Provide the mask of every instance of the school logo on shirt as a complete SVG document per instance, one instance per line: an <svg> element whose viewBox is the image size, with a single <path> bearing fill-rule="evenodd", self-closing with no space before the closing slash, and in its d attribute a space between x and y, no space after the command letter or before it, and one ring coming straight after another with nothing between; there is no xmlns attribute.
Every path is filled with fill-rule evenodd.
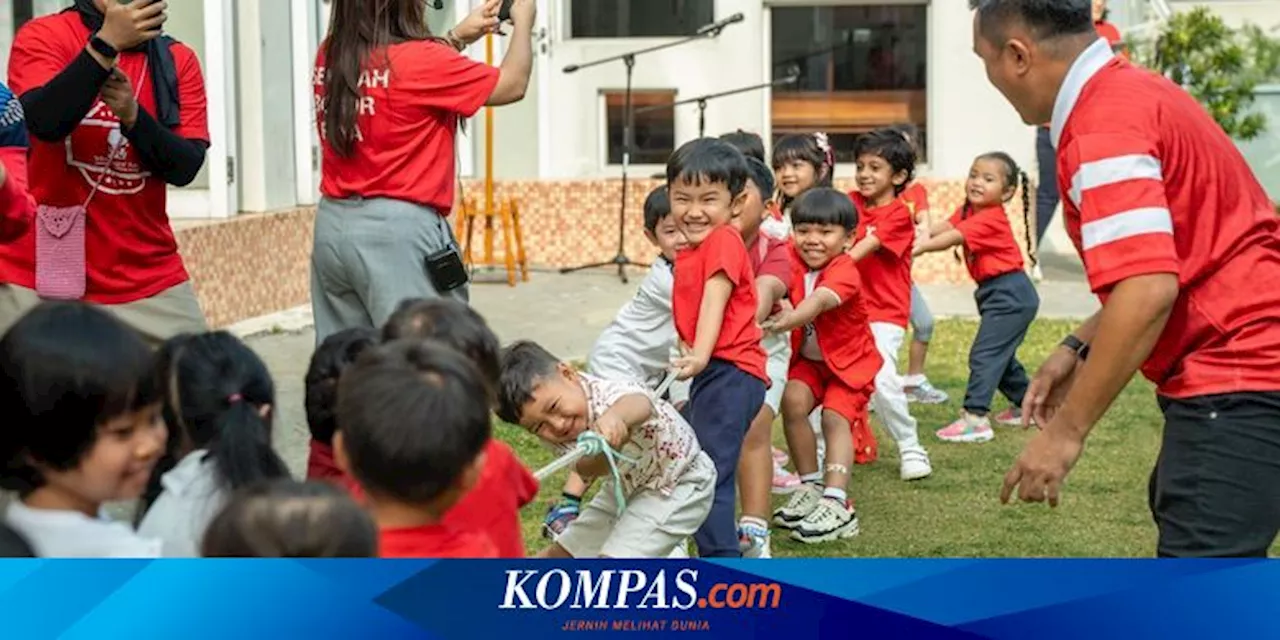
<svg viewBox="0 0 1280 640"><path fill-rule="evenodd" d="M130 145L121 132L119 119L104 102L98 101L65 142L67 165L77 169L90 188L101 180L99 193L114 195L132 195L143 191L150 174L130 151ZM107 157L114 151L114 157Z"/></svg>

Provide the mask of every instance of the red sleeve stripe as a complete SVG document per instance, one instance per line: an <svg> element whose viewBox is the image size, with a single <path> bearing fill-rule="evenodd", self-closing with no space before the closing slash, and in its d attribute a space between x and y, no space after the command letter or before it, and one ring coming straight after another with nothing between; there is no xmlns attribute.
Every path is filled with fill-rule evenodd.
<svg viewBox="0 0 1280 640"><path fill-rule="evenodd" d="M1159 160L1148 154L1133 154L1107 158L1099 160L1081 163L1079 168L1072 177L1070 191L1071 200L1079 207L1085 191L1106 185L1133 180L1162 180L1162 168Z"/></svg>
<svg viewBox="0 0 1280 640"><path fill-rule="evenodd" d="M1173 225L1171 215L1167 208L1159 207L1147 207L1120 212L1083 224L1081 228L1082 248L1086 252L1107 244L1136 236L1152 234L1165 234L1173 236Z"/></svg>

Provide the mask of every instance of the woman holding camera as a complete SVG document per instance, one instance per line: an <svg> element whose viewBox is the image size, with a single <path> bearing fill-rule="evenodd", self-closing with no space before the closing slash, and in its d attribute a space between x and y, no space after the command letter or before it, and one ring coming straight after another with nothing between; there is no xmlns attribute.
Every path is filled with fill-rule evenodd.
<svg viewBox="0 0 1280 640"><path fill-rule="evenodd" d="M455 148L459 123L486 105L505 105L523 99L532 69L531 33L535 17L534 0L513 0L509 14L514 27L502 65L496 68L467 58L460 50L498 27L501 0L489 0L441 38L427 30L424 0L334 0L329 33L318 54L315 73L316 115L323 150L321 198L316 216L312 262L312 299L317 343L345 328L381 326L403 299L448 296L468 300L467 276L448 219L455 200Z"/></svg>
<svg viewBox="0 0 1280 640"><path fill-rule="evenodd" d="M208 143L205 88L198 61L191 49L161 34L167 5L163 0L76 0L73 8L28 22L16 35L9 64L9 84L21 100L30 134L30 191L39 206L32 230L15 243L0 246L0 332L43 298L80 299L103 305L155 343L177 333L203 330L206 324L182 261L167 215L166 185L189 185L203 164Z"/></svg>

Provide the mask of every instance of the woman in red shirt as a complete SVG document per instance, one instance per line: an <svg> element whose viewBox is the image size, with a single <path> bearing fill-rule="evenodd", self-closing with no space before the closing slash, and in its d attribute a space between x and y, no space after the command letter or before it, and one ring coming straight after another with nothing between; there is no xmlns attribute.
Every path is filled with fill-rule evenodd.
<svg viewBox="0 0 1280 640"><path fill-rule="evenodd" d="M434 37L427 28L423 0L393 0L376 4L363 0L334 0L330 33L318 52L314 76L316 115L323 150L321 198L316 216L312 262L312 302L318 343L331 334L350 327L381 327L403 299L446 296L468 300L467 276L447 218L455 200L455 140L459 123L486 105L505 105L524 98L532 66L531 32L535 16L534 0L515 0L510 13L515 27L500 69L473 61L458 51L497 27L498 0L489 0L443 38Z"/></svg>
<svg viewBox="0 0 1280 640"><path fill-rule="evenodd" d="M202 331L207 327L177 247L167 214L167 185L189 185L203 165L209 140L204 83L196 54L189 48L161 34L167 3L144 0L77 0L71 9L28 22L16 34L9 65L9 85L20 100L30 135L30 192L40 207L31 230L14 243L0 246L0 331L44 298L82 299L104 306L156 343L177 333Z"/></svg>

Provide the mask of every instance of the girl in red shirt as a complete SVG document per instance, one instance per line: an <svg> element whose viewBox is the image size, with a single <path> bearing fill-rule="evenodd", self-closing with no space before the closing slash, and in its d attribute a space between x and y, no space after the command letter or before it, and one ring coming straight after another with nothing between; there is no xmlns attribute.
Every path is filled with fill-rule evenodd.
<svg viewBox="0 0 1280 640"><path fill-rule="evenodd" d="M316 214L311 280L317 343L345 328L381 326L402 299L447 297L468 300L467 275L447 217L455 202L455 141L460 122L486 105L506 105L524 98L532 66L531 32L535 16L534 0L515 0L510 12L515 27L500 69L476 62L460 53L461 49L497 27L498 0L488 0L443 39L427 30L423 0L395 0L373 4L364 0L334 0L330 35L318 50L314 75L316 116L322 147L322 197Z"/></svg>
<svg viewBox="0 0 1280 640"><path fill-rule="evenodd" d="M789 217L792 206L799 197L812 188L832 186L835 162L834 152L827 135L821 131L809 134L783 136L774 146L772 153L772 166L777 178L778 192L776 199L780 209L762 224L761 230L767 235L784 240L790 238L791 228Z"/></svg>
<svg viewBox="0 0 1280 640"><path fill-rule="evenodd" d="M1006 153L992 152L978 157L973 163L966 185L967 201L951 218L934 224L929 238L916 244L915 255L963 246L963 259L978 287L974 297L982 320L970 352L970 374L963 410L959 419L938 431L937 436L945 441L974 443L991 441L993 435L988 416L994 392L998 389L1013 405L995 417L998 422L1009 425L1021 424L1021 406L1030 381L1016 353L1038 311L1039 298L1034 286L1024 270L1024 261L1003 206L1021 187L1027 247L1030 247L1029 192L1027 176Z"/></svg>

